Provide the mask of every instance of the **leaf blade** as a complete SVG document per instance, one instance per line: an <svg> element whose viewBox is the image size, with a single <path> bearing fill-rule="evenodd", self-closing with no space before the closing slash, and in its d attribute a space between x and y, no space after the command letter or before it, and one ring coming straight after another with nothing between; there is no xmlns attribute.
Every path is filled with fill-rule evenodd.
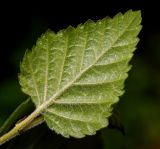
<svg viewBox="0 0 160 149"><path fill-rule="evenodd" d="M27 53L22 63L21 67L20 82L23 91L31 96L38 109L41 106L44 117L49 127L62 135L67 137L72 136L80 138L86 135L91 135L96 133L96 131L108 125L108 121L107 117L111 116L112 107L111 105L119 101L118 97L123 94L124 80L128 77L127 73L130 69L128 63L133 54L132 54L138 41L137 36L141 28L140 24L141 20L140 11L134 12L130 10L123 15L119 13L112 19L108 18L94 22L90 20L83 25L80 25L76 28L70 27L55 34L54 32L49 31L43 35L38 41L36 45L32 50L32 52ZM32 69L27 69L30 63ZM98 117L94 117L95 114Z"/></svg>

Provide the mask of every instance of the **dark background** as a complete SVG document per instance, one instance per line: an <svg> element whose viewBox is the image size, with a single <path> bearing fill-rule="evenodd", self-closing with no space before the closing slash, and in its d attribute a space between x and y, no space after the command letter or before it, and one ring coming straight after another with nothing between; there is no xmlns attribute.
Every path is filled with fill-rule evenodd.
<svg viewBox="0 0 160 149"><path fill-rule="evenodd" d="M35 3L31 3L23 1L20 3L11 2L7 1L0 5L0 86L0 127L5 120L16 107L28 97L21 92L18 81L19 65L27 48L31 48L35 43L38 37L49 28L56 32L70 25L75 27L80 23L84 23L87 19L91 19L95 20L100 19L108 15L112 17L119 12L123 13L130 9L142 11L142 22L143 28L139 36L140 40L131 64L133 65L132 69L129 73L129 78L127 79L125 88L126 92L122 97L118 107L121 115L121 119L125 128L126 134L125 136L119 131L106 128L98 132L96 136L87 137L83 139L65 139L62 137L51 132L45 125L40 126L23 134L0 148L5 148L9 149L16 148L39 149L44 148L48 149L52 148L61 149L70 149L74 148L81 149L89 148L96 149L145 149L160 149L160 20L160 10L159 5L156 1L136 0L112 0L100 1L101 0L89 2L77 1L70 2L68 1L54 1L50 2L44 1Z"/></svg>

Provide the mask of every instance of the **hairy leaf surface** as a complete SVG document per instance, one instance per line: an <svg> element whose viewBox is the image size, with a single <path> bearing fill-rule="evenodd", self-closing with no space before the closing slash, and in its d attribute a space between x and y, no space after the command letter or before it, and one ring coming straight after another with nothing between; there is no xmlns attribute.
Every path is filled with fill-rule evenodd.
<svg viewBox="0 0 160 149"><path fill-rule="evenodd" d="M141 16L139 11L134 12L130 10L124 14L119 13L112 19L107 17L96 22L89 20L84 24L81 24L74 28L70 26L66 30L62 30L57 33L50 31L48 31L40 37L36 44L32 49L32 51L27 51L22 62L20 76L19 76L22 89L26 94L30 95L37 108L41 108L45 120L49 127L65 137L73 136L79 138L83 137L86 135L93 135L98 130L107 126L108 124L108 118L111 114L112 110L112 104L118 102L119 98L123 93L124 81L127 77L127 73L130 68L128 64L132 56L138 41L137 35L141 29Z"/></svg>

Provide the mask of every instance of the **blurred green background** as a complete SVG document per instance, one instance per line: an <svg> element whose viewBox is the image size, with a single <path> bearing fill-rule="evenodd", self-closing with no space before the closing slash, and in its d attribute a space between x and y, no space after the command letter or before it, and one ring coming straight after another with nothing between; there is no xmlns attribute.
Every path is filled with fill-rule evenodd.
<svg viewBox="0 0 160 149"><path fill-rule="evenodd" d="M48 149L52 148L57 149L91 149L160 149L160 22L160 12L155 1L135 0L112 0L108 1L96 1L91 4L87 4L82 2L75 2L73 6L63 2L43 3L39 6L37 4L27 3L18 4L13 3L1 5L4 10L2 8L1 27L1 34L0 63L0 126L1 126L14 109L28 97L21 92L18 81L19 65L27 48L31 48L35 43L38 37L49 28L55 31L65 28L70 25L76 26L80 23L84 23L87 19L91 19L95 20L103 18L107 15L112 16L121 11L123 13L129 9L138 10L142 10L143 28L139 36L140 38L140 42L137 47L135 54L131 63L133 66L129 74L129 78L127 79L125 88L126 92L122 97L117 107L120 112L120 118L124 126L126 134L124 136L120 131L107 128L101 130L94 136L87 137L83 139L66 139L50 131L44 124L25 133L2 146L0 148L14 149L41 149L45 148Z"/></svg>

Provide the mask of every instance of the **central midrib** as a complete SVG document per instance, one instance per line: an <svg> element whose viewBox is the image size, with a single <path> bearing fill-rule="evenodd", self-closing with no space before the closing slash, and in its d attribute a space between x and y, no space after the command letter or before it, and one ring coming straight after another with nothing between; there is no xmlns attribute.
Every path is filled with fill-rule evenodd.
<svg viewBox="0 0 160 149"><path fill-rule="evenodd" d="M64 91L68 89L79 79L80 79L81 76L92 67L96 64L99 59L108 51L109 51L118 40L125 32L128 28L132 22L133 22L136 17L135 15L134 18L130 21L126 27L122 32L121 35L120 33L112 44L110 44L110 47L103 52L102 53L94 62L94 63L79 73L72 81L67 84L62 88L48 100L45 102L39 107L37 107L41 109L40 112L44 111L48 106L52 105L57 98L58 97L62 95Z"/></svg>

